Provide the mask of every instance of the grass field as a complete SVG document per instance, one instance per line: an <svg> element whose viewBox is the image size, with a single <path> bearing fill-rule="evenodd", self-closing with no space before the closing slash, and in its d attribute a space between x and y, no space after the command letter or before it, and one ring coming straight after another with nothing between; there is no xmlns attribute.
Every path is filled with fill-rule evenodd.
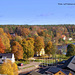
<svg viewBox="0 0 75 75"><path fill-rule="evenodd" d="M17 63L29 64L29 63L34 61L35 62L47 63L52 64L50 63L55 63L56 61L59 62L65 60L66 60L70 57L66 57L65 55L56 55L56 60L55 58L53 59L54 58L48 59L50 57L46 56L38 57L34 60L29 60L21 61L17 61L14 63L19 64Z"/></svg>
<svg viewBox="0 0 75 75"><path fill-rule="evenodd" d="M29 61L27 60L25 61L15 61L16 64L21 63L25 64L29 64Z"/></svg>

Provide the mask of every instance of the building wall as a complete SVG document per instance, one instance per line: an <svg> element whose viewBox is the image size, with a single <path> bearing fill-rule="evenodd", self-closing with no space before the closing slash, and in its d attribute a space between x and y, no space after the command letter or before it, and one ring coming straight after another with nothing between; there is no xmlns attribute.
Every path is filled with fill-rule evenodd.
<svg viewBox="0 0 75 75"><path fill-rule="evenodd" d="M13 53L12 56L12 58L7 58L6 56L2 56L2 58L0 58L0 63L3 63L5 61L6 63L7 60L11 60L11 62L15 62L15 58ZM3 62L3 60L4 60L4 61Z"/></svg>
<svg viewBox="0 0 75 75"><path fill-rule="evenodd" d="M45 55L45 51L43 47L40 52L40 56L43 55Z"/></svg>
<svg viewBox="0 0 75 75"><path fill-rule="evenodd" d="M15 58L13 53L12 56L12 57L11 61L14 62L15 62Z"/></svg>
<svg viewBox="0 0 75 75"><path fill-rule="evenodd" d="M67 75L61 71L60 71L55 74L53 75Z"/></svg>

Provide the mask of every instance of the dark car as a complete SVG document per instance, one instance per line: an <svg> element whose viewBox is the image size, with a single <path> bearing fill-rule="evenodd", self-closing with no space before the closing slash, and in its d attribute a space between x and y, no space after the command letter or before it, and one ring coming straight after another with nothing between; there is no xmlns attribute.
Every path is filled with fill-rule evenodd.
<svg viewBox="0 0 75 75"><path fill-rule="evenodd" d="M18 66L23 66L23 63L18 63Z"/></svg>

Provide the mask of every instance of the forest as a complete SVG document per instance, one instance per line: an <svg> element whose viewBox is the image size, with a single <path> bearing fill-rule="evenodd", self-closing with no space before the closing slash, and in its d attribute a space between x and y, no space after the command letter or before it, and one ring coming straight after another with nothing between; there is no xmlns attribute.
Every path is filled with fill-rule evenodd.
<svg viewBox="0 0 75 75"><path fill-rule="evenodd" d="M71 43L75 43L75 25L0 25L0 53L14 53L16 59L23 59L27 58L32 57L36 54L37 54L38 51L38 54L43 47L45 49L45 53L49 55L51 54L53 55L56 51L57 48L55 47L58 45L68 44Z"/></svg>

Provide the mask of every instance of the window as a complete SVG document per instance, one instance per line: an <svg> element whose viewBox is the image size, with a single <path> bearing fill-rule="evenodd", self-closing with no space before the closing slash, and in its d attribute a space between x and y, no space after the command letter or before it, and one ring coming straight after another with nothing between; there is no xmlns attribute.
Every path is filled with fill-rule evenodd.
<svg viewBox="0 0 75 75"><path fill-rule="evenodd" d="M1 60L4 61L4 60L5 59Z"/></svg>
<svg viewBox="0 0 75 75"><path fill-rule="evenodd" d="M1 56L0 56L1 59L3 57Z"/></svg>
<svg viewBox="0 0 75 75"><path fill-rule="evenodd" d="M58 74L61 75L61 73Z"/></svg>

